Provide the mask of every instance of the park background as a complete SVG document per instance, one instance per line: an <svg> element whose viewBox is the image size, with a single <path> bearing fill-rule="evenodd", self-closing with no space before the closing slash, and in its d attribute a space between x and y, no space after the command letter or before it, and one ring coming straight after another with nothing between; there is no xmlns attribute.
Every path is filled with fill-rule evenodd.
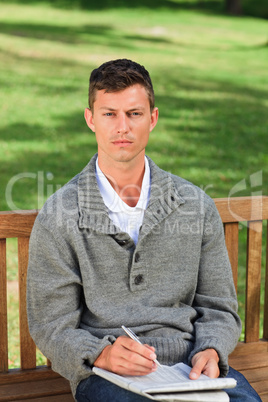
<svg viewBox="0 0 268 402"><path fill-rule="evenodd" d="M213 0L209 1L155 0L118 1L106 0L91 1L81 0L18 0L0 1L0 187L0 210L41 208L47 197L81 171L96 150L95 138L86 125L83 115L87 102L88 80L91 70L107 60L119 58L130 58L144 65L151 74L160 115L158 124L152 133L146 153L162 168L183 177L202 188L212 197L252 195L268 195L267 111L268 101L268 32L267 28L268 8L266 0ZM9 341L11 345L10 367L17 367L19 362L17 302L17 262L14 256L17 245L10 239L8 246ZM238 286L239 312L243 317L246 255L246 226L240 226L239 282ZM39 364L44 360L39 353Z"/></svg>

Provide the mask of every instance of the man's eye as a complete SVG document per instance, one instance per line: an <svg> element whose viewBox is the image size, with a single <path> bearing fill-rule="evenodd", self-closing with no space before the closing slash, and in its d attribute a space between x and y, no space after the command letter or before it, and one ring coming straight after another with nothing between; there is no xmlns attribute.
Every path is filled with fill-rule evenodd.
<svg viewBox="0 0 268 402"><path fill-rule="evenodd" d="M105 113L105 116L112 116L114 114L112 112L109 112Z"/></svg>
<svg viewBox="0 0 268 402"><path fill-rule="evenodd" d="M134 116L139 116L142 114L139 112L132 112L131 115Z"/></svg>

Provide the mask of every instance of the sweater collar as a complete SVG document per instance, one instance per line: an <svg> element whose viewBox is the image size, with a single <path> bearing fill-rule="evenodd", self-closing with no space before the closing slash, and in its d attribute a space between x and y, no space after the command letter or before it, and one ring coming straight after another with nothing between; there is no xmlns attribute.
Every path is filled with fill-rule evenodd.
<svg viewBox="0 0 268 402"><path fill-rule="evenodd" d="M87 165L79 175L78 184L78 199L79 221L79 228L92 229L99 232L112 235L120 232L120 229L113 224L108 215L108 210L103 201L97 182L95 170L97 155L96 153ZM151 176L151 192L148 206L145 212L142 228L143 235L148 233L154 226L159 224L164 219L173 211L179 207L184 201L175 187L171 174L162 170L148 157L147 158L149 163Z"/></svg>

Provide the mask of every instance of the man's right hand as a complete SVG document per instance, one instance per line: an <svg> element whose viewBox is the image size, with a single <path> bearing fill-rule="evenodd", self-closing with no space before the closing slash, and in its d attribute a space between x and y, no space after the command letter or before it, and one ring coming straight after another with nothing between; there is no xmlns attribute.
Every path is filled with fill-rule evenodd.
<svg viewBox="0 0 268 402"><path fill-rule="evenodd" d="M94 363L94 366L113 372L120 375L146 375L154 371L156 371L157 367L153 360L156 359L155 349L148 345L142 345L135 341L125 336L120 336L113 344L105 347Z"/></svg>

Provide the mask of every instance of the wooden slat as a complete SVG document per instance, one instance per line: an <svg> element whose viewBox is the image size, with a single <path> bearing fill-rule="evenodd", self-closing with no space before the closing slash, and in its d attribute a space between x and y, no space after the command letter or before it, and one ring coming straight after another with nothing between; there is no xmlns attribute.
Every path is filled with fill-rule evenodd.
<svg viewBox="0 0 268 402"><path fill-rule="evenodd" d="M261 340L257 342L244 343L246 342L238 342L238 343L235 349L231 354L229 358L246 355L255 354L266 354L268 357L268 342L266 341Z"/></svg>
<svg viewBox="0 0 268 402"><path fill-rule="evenodd" d="M266 353L256 353L255 355L249 354L251 355L237 356L233 357L229 359L229 362L231 366L232 367L239 371L242 370L265 368L268 366L268 354Z"/></svg>
<svg viewBox="0 0 268 402"><path fill-rule="evenodd" d="M225 226L225 240L228 253L232 269L234 282L236 288L237 290L238 274L238 236L239 230L238 223L226 223Z"/></svg>
<svg viewBox="0 0 268 402"><path fill-rule="evenodd" d="M20 319L20 345L21 367L23 369L31 369L36 367L36 347L30 335L28 325L27 319L26 298L26 285L27 273L28 259L29 237L18 237L18 255L19 277L19 303L20 309L19 313Z"/></svg>
<svg viewBox="0 0 268 402"><path fill-rule="evenodd" d="M247 254L247 272L246 295L246 304L245 327L245 342L256 342L259 338L260 301L261 277L262 238L262 221L256 221L254 222L249 222L248 225Z"/></svg>
<svg viewBox="0 0 268 402"><path fill-rule="evenodd" d="M257 393L261 399L262 402L267 402L267 398L266 397L264 397L268 395L268 380L266 380L264 381L252 382L251 384L253 388Z"/></svg>
<svg viewBox="0 0 268 402"><path fill-rule="evenodd" d="M52 395L60 395L70 393L70 386L68 381L61 377L59 378L50 380L32 381L25 383L17 383L16 386L12 385L2 385L0 388L0 401L8 402L9 401L16 401L19 399L30 399L33 397L37 398L40 397Z"/></svg>
<svg viewBox="0 0 268 402"><path fill-rule="evenodd" d="M267 223L267 227L266 246L266 269L265 288L265 292L264 311L264 320L263 337L266 339L268 339L268 221Z"/></svg>
<svg viewBox="0 0 268 402"><path fill-rule="evenodd" d="M43 380L47 380L61 377L59 373L54 372L51 368L49 368L46 366L39 366L34 369L25 370L17 369L11 369L6 373L0 375L0 386L5 385L25 382Z"/></svg>
<svg viewBox="0 0 268 402"><path fill-rule="evenodd" d="M0 373L8 371L8 342L7 321L7 288L6 265L6 239L0 239Z"/></svg>
<svg viewBox="0 0 268 402"><path fill-rule="evenodd" d="M74 399L71 393L69 394L65 394L59 395L53 396L55 395L43 397L40 398L28 399L20 400L22 399L16 399L16 402L74 402Z"/></svg>
<svg viewBox="0 0 268 402"><path fill-rule="evenodd" d="M255 369L242 370L239 372L241 372L246 376L247 380L251 383L259 381L263 381L268 379L268 366L266 367L262 367Z"/></svg>
<svg viewBox="0 0 268 402"><path fill-rule="evenodd" d="M222 198L214 199L217 208L220 214L221 218L224 223L233 222L251 221L268 219L268 196L254 196L250 197L246 197Z"/></svg>
<svg viewBox="0 0 268 402"><path fill-rule="evenodd" d="M266 381L253 382L252 385L255 390L259 395L261 397L262 401L263 402L264 400L262 396L264 394L268 395L267 394L268 390L268 379L264 380Z"/></svg>
<svg viewBox="0 0 268 402"><path fill-rule="evenodd" d="M30 210L28 211L14 211L0 212L0 239L3 238L22 237L26 237L30 236L31 231L38 212L37 210Z"/></svg>

